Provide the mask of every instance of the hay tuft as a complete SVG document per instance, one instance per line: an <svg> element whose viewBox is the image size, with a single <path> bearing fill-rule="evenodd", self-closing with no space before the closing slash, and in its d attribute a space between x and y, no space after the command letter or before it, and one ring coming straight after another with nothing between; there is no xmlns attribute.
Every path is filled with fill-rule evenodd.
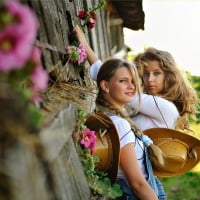
<svg viewBox="0 0 200 200"><path fill-rule="evenodd" d="M54 70L50 74L50 84L47 90L43 94L43 98L44 100L42 106L42 111L45 124L49 122L60 110L62 110L65 105L69 103L73 103L85 110L89 112L94 108L95 104L95 100L97 93L96 83L90 78L87 68L81 71L76 71L76 69L68 63L64 65L64 67L61 66L61 63L58 63Z"/></svg>

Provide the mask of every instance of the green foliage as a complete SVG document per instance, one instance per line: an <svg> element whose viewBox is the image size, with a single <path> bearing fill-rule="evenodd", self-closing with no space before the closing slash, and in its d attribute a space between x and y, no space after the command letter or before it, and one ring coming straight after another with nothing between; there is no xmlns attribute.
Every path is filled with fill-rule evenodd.
<svg viewBox="0 0 200 200"><path fill-rule="evenodd" d="M187 173L181 176L168 178L160 178L161 181L165 189L165 191L167 194L169 200L197 200L199 199L200 189L199 185L200 175L199 173L189 172L187 172Z"/></svg>
<svg viewBox="0 0 200 200"><path fill-rule="evenodd" d="M30 119L29 117L29 119L31 124L35 127L39 127L41 123L42 119L41 113L39 109L37 109L34 105L30 104L27 109L29 114Z"/></svg>
<svg viewBox="0 0 200 200"><path fill-rule="evenodd" d="M19 112L18 119L22 119L24 125L25 123L29 128L34 130L38 130L41 124L42 118L40 109L37 108L33 103L31 99L32 95L32 90L26 82L26 78L28 73L28 67L26 67L20 70L13 70L12 72L8 73L4 73L0 74L0 79L1 89L2 95L4 92L2 91L7 91L4 93L8 93L5 96L9 102L13 97L15 99L17 112ZM23 117L21 114L23 113L22 114L27 117ZM10 105L10 107L14 106L15 105ZM13 112L13 117L14 115L14 110Z"/></svg>
<svg viewBox="0 0 200 200"><path fill-rule="evenodd" d="M194 132L194 136L199 137L200 139L200 123L196 122L192 122L191 125L192 129Z"/></svg>
<svg viewBox="0 0 200 200"><path fill-rule="evenodd" d="M195 88L197 92L199 97L200 97L200 76L191 76L191 79L193 87Z"/></svg>
<svg viewBox="0 0 200 200"><path fill-rule="evenodd" d="M191 81L193 86L197 92L198 97L200 98L200 76L191 76ZM198 111L196 115L197 120L196 120L199 124L200 122L200 106L198 106L197 111Z"/></svg>
<svg viewBox="0 0 200 200"><path fill-rule="evenodd" d="M95 191L99 194L103 196L107 197L111 199L115 199L117 197L121 196L122 194L121 190L119 185L115 183L115 184L112 185L112 184L109 178L105 177L100 180L96 181L96 186ZM94 190L94 185L92 186L93 188Z"/></svg>
<svg viewBox="0 0 200 200"><path fill-rule="evenodd" d="M102 196L107 197L110 199L114 199L122 195L122 192L119 185L116 183L112 184L106 173L95 168L96 163L100 161L98 157L91 154L91 150L87 148L83 148L80 144L80 138L76 138L75 142L77 151L81 160L88 183L89 187L90 187L95 198L97 196ZM76 132L80 132L80 133L87 127L83 124L85 124L86 118L86 114L84 110L80 109L78 109L78 114L75 129ZM81 136L79 133L79 137Z"/></svg>

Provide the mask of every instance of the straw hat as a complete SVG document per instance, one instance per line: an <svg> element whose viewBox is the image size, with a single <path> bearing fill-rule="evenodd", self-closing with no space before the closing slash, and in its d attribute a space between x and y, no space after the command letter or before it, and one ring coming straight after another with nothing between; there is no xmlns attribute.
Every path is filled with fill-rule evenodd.
<svg viewBox="0 0 200 200"><path fill-rule="evenodd" d="M153 167L154 173L156 176L163 177L171 177L180 175L190 170L198 164L200 160L200 140L197 138L189 134L184 133L173 129L163 128L152 128L144 131L143 131L145 135L147 135L152 139L154 144L158 146L162 151L164 155L164 165L159 167L159 166L155 167L154 165Z"/></svg>
<svg viewBox="0 0 200 200"><path fill-rule="evenodd" d="M98 113L93 114L88 117L85 124L89 129L95 131L97 138L95 151L92 155L98 156L100 160L96 165L96 167L98 170L106 172L111 181L114 182L116 181L119 160L120 144L118 134L114 124L108 116L102 113L98 112Z"/></svg>

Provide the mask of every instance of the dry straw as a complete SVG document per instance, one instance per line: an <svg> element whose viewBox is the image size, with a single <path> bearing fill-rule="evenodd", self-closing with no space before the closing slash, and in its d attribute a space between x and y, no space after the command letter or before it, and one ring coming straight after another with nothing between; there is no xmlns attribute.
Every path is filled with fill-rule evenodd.
<svg viewBox="0 0 200 200"><path fill-rule="evenodd" d="M48 121L47 117L48 118L50 117L49 113L55 114L55 112L57 112L61 110L68 103L73 103L89 112L94 108L95 100L97 92L96 83L92 81L90 77L87 69L84 69L83 74L84 72L84 78L81 77L80 74L75 71L76 70L68 61L63 67L61 62L60 62L55 66L54 66L52 71L50 73L50 81L51 83L47 90L44 92L43 96L44 98L43 109L42 111L46 121Z"/></svg>

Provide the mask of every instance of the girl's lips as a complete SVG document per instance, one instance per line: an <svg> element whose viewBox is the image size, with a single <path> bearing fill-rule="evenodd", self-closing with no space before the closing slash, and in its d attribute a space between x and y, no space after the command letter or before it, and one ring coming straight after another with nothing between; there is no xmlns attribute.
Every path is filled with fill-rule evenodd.
<svg viewBox="0 0 200 200"><path fill-rule="evenodd" d="M129 96L133 96L135 94L132 92L126 92L128 93L124 93Z"/></svg>
<svg viewBox="0 0 200 200"><path fill-rule="evenodd" d="M156 86L146 86L149 88L156 88Z"/></svg>

